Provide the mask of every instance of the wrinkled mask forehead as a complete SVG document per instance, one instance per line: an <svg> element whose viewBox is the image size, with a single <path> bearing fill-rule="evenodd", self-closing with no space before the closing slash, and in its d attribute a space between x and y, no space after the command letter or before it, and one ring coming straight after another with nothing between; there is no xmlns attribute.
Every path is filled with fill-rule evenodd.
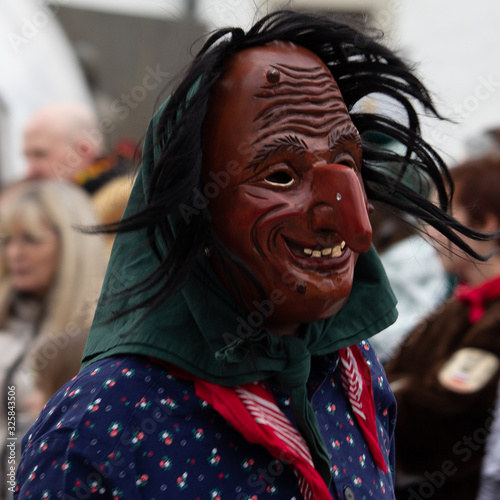
<svg viewBox="0 0 500 500"><path fill-rule="evenodd" d="M274 133L300 132L327 135L337 126L346 126L352 129L352 134L357 135L357 131L351 121L338 86L326 65L315 54L304 48L289 42L273 42L265 46L245 50L228 59L224 74L212 91L209 108L205 122L205 146L210 156L219 154L233 146L242 157L233 160L252 161L259 142ZM216 123L225 123L227 127L218 127ZM226 133L221 133L221 128L225 128Z"/></svg>

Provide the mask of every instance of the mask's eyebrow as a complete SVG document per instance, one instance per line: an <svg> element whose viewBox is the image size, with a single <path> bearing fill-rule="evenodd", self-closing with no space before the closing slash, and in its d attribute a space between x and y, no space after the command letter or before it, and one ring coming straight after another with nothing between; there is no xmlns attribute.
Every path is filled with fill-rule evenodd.
<svg viewBox="0 0 500 500"><path fill-rule="evenodd" d="M330 151L336 150L346 142L354 142L359 149L362 150L362 144L360 136L358 131L354 125L348 124L341 128L335 128L331 130L328 136L328 147Z"/></svg>
<svg viewBox="0 0 500 500"><path fill-rule="evenodd" d="M256 169L261 162L268 158L283 152L287 152L302 156L308 151L307 143L302 139L295 135L284 135L286 136L272 138L273 140L259 148L257 152L249 162L248 166L244 169ZM256 142L251 146L256 149Z"/></svg>

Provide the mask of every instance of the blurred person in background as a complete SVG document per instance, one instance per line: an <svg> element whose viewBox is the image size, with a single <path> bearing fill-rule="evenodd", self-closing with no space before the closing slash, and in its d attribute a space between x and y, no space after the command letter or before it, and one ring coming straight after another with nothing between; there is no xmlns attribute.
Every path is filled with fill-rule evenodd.
<svg viewBox="0 0 500 500"><path fill-rule="evenodd" d="M99 129L97 117L93 111L82 104L71 102L61 102L46 106L36 111L29 119L24 132L24 151L28 168L26 177L30 180L51 179L76 182L83 174L104 152L104 137ZM88 186L86 191L93 192L94 186Z"/></svg>
<svg viewBox="0 0 500 500"><path fill-rule="evenodd" d="M67 330L63 332L45 336L35 343L30 355L32 372L34 376L33 387L28 403L33 421L45 404L63 385L76 375L80 368L80 363L89 330L85 325L81 326L75 323L75 328Z"/></svg>
<svg viewBox="0 0 500 500"><path fill-rule="evenodd" d="M398 424L396 428L396 461L398 500L422 498L468 500L476 497L481 465L490 417L489 410L494 406L500 373L500 265L499 238L488 241L469 241L470 246L481 255L492 255L487 262L480 262L467 256L456 247L435 234L443 264L447 272L457 276L460 281L452 297L440 308L420 323L406 339L397 355L385 368L398 404ZM450 170L455 186L453 214L463 224L486 233L494 233L500 229L500 156L473 159Z"/></svg>
<svg viewBox="0 0 500 500"><path fill-rule="evenodd" d="M470 159L479 157L495 155L500 155L500 126L487 129L478 134L467 139L465 143L465 151L466 157Z"/></svg>
<svg viewBox="0 0 500 500"><path fill-rule="evenodd" d="M500 383L498 387L496 405L493 416L494 417L491 425L481 469L481 475L479 492L476 500L498 500L500 489Z"/></svg>
<svg viewBox="0 0 500 500"><path fill-rule="evenodd" d="M70 181L77 184L93 197L93 202L101 223L110 223L119 220L122 215L131 190L132 182L131 177L135 147L129 140L124 140L119 143L112 154L105 154L105 129L93 110L79 103L73 102L58 102L37 110L28 121L24 134L24 152L28 165L26 179L31 180L49 179ZM112 236L107 242L112 244Z"/></svg>
<svg viewBox="0 0 500 500"><path fill-rule="evenodd" d="M370 341L382 364L386 364L397 352L400 345L418 322L448 298L456 281L448 276L434 246L420 234L413 220L396 210L389 212L378 210L375 204L376 209L370 216L373 232L373 243L379 254L393 291L397 299L398 318L393 324L370 339Z"/></svg>
<svg viewBox="0 0 500 500"><path fill-rule="evenodd" d="M89 197L81 188L65 182L40 181L20 183L10 188L2 195L8 197L0 212L0 377L2 394L0 417L0 433L2 477L5 477L8 433L7 428L7 391L9 387L15 387L15 434L17 446L41 408L42 398L46 398L62 383L59 377L59 366L71 364L71 370L64 369L67 380L78 372L83 348L81 338L89 330L106 266L105 247L101 237L86 235L77 230L77 226L92 226L98 222ZM33 409L34 383L32 368L40 370L49 364L52 371L44 381L43 395ZM60 359L61 355L67 356L71 346L79 345L71 351L71 358ZM46 345L49 338L53 345Z"/></svg>
<svg viewBox="0 0 500 500"><path fill-rule="evenodd" d="M386 364L397 351L400 344L422 318L434 309L448 297L451 291L451 286L437 252L431 243L426 240L422 226L415 217L396 208L382 203L374 202L370 220L373 232L372 242L379 254L390 284L398 302L397 306L398 314L397 320L391 325L371 338L370 341L382 364ZM390 140L387 136L370 133L369 139L379 150L403 153L405 149L398 140ZM429 198L429 183L415 175L410 170L403 173L402 182L410 188L416 190L427 199ZM400 167L396 164L391 166L389 161L387 168L393 168L396 172Z"/></svg>

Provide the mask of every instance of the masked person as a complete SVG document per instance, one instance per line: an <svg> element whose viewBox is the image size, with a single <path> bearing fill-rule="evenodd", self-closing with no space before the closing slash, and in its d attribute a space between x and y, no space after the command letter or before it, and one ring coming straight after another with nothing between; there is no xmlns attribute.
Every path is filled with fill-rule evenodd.
<svg viewBox="0 0 500 500"><path fill-rule="evenodd" d="M395 402L383 372L367 340L396 318L395 301L370 239L369 198L394 204L410 214L421 215L465 248L451 227L473 235L444 213L447 202L447 170L434 151L419 138L417 117L410 96L432 111L430 96L401 60L385 48L351 28L324 18L282 11L263 18L246 34L240 28L217 31L207 42L175 91L154 117L147 133L141 168L115 243L80 374L50 401L24 440L24 452L17 478L17 497L175 498L316 498L393 498ZM355 103L372 92L385 93L400 102L408 115L402 124L383 116L352 111ZM406 146L404 157L372 147L362 134L373 131L391 136ZM442 208L436 207L404 183L405 170L439 192ZM383 166L399 162L397 173Z"/></svg>

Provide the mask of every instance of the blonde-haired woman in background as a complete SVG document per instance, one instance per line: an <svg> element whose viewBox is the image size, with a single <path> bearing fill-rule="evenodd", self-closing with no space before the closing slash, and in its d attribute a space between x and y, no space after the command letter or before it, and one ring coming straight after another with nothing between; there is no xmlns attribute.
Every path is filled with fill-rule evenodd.
<svg viewBox="0 0 500 500"><path fill-rule="evenodd" d="M69 379L78 372L85 339L92 320L107 261L107 253L100 237L83 233L79 228L98 224L89 196L79 187L61 182L41 181L18 184L5 192L0 215L0 383L1 398L0 425L1 465L5 476L13 463L14 453L7 445L13 442L19 443L52 390L43 389L62 383L59 371L64 372L63 378ZM51 367L49 374L55 381L45 379L43 387L35 388L35 370L42 372L47 366ZM44 379L38 376L39 383Z"/></svg>

